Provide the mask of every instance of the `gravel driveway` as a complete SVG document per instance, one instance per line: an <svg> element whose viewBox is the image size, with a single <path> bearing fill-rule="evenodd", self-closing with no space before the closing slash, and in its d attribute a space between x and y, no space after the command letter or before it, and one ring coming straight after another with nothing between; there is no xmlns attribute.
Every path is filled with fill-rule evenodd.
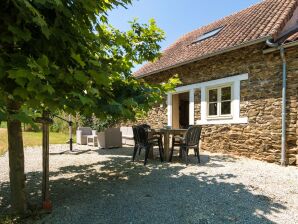
<svg viewBox="0 0 298 224"><path fill-rule="evenodd" d="M101 150L88 147L74 147L80 150L75 153L67 153L68 145L51 145L50 163L51 197L54 207L52 214L43 216L41 220L37 220L33 223L73 224L106 223L195 223L201 224L214 223L298 223L298 169L294 167L281 167L277 165L243 158L235 158L219 154L201 153L202 163L198 165L194 157L187 167L177 159L172 163L160 163L158 159L149 161L145 168L142 164L143 155L141 153L140 162L131 163L132 148ZM41 176L41 150L39 146L25 150L28 196L31 202L36 203L40 202ZM9 198L9 183L8 160L7 155L0 157L0 215L7 212Z"/></svg>

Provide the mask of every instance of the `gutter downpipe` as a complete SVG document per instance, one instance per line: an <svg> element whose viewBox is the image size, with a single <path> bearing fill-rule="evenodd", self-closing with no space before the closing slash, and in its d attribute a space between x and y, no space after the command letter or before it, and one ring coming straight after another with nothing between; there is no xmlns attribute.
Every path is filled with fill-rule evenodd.
<svg viewBox="0 0 298 224"><path fill-rule="evenodd" d="M286 97L287 79L287 64L285 54L285 50L282 46L280 49L280 52L283 64L283 79L282 95L282 145L281 160L281 164L282 166L286 166L287 165L286 158L286 102Z"/></svg>
<svg viewBox="0 0 298 224"><path fill-rule="evenodd" d="M283 46L278 44L279 43L274 43L269 40L267 40L266 43L269 47L277 48L280 50L280 54L282 61L283 66L282 71L282 134L281 153L281 166L285 166L287 165L286 156L286 111L286 105L287 103L286 98L287 78L287 64L285 54L285 50Z"/></svg>

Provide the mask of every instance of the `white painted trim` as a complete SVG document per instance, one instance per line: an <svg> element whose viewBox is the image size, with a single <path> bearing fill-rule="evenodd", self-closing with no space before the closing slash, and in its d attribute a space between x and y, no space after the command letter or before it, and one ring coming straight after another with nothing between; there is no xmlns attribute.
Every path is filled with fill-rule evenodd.
<svg viewBox="0 0 298 224"><path fill-rule="evenodd" d="M195 123L195 104L194 100L195 96L195 90L193 89L192 88L189 92L189 125L194 125Z"/></svg>
<svg viewBox="0 0 298 224"><path fill-rule="evenodd" d="M200 121L196 121L197 124L241 124L249 122L247 117L241 118L240 117L240 84L241 80L245 80L248 79L248 74L244 74L236 77L227 77L231 79L229 79L214 80L207 83L208 85L204 86L204 92L202 88L201 91L201 119ZM208 110L208 97L207 93L208 89L212 89L213 88L215 89L219 87L225 86L226 85L230 85L232 89L231 117L227 118L226 117L222 117L208 118L207 114ZM227 81L226 82L222 82L223 80Z"/></svg>
<svg viewBox="0 0 298 224"><path fill-rule="evenodd" d="M172 95L181 93L185 92L189 92L189 124L195 124L193 123L202 124L241 124L248 123L248 118L246 117L240 118L240 81L248 79L248 73L242 74L205 82L192 84L190 85L178 87L176 88L176 92L172 93L168 93L167 99L168 105L167 110L168 108L168 125L172 127ZM214 119L207 118L207 105L208 107L206 90L209 88L215 88L219 86L225 85L230 84L232 87L232 103L231 108L232 116L228 118L222 117L217 117ZM195 122L194 101L194 94L196 89L201 89L201 120Z"/></svg>
<svg viewBox="0 0 298 224"><path fill-rule="evenodd" d="M172 126L172 93L168 93L167 96L167 112L168 122L168 126Z"/></svg>
<svg viewBox="0 0 298 224"><path fill-rule="evenodd" d="M185 92L187 92L193 89L197 89L200 88L199 84L201 83L196 83L198 84L193 84L179 87L175 88L175 94L179 94Z"/></svg>
<svg viewBox="0 0 298 224"><path fill-rule="evenodd" d="M178 87L175 89L175 93L178 93L190 91L192 89L200 89L204 87L215 86L224 84L229 83L233 83L237 81L247 80L248 78L248 74L246 73L247 74L242 74L228 77L220 79L208 81L207 82L197 83L189 85Z"/></svg>
<svg viewBox="0 0 298 224"><path fill-rule="evenodd" d="M240 81L235 81L232 88L233 88L232 91L233 91L232 96L233 97L232 100L232 109L231 113L232 111L232 116L235 118L239 118L240 116Z"/></svg>
<svg viewBox="0 0 298 224"><path fill-rule="evenodd" d="M201 89L201 120L203 121L207 121L207 110L208 112L207 108L206 93L206 88L204 85Z"/></svg>
<svg viewBox="0 0 298 224"><path fill-rule="evenodd" d="M206 120L200 120L196 121L196 124L201 125L214 125L219 124L217 125L222 124L247 124L248 122L248 118L246 117L242 118L234 119L222 119Z"/></svg>
<svg viewBox="0 0 298 224"><path fill-rule="evenodd" d="M229 117L233 117L233 99L234 94L233 89L234 83L226 83L226 84L215 86L211 86L206 88L206 99L205 97L207 104L207 114L206 112L207 119L217 119ZM222 98L221 93L222 95L221 89L225 87L230 87L231 89L231 114L223 115L221 115L221 103L222 105L221 96ZM213 116L210 116L209 113L209 91L211 90L217 90L217 107L218 105L217 111L217 115Z"/></svg>

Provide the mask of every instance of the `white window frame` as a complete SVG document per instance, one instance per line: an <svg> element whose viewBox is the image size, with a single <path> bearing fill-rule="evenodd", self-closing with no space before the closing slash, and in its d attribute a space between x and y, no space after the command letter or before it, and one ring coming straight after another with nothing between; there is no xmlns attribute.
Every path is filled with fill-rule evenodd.
<svg viewBox="0 0 298 224"><path fill-rule="evenodd" d="M206 115L208 120L216 119L229 118L233 118L233 109L232 105L233 99L233 83L228 83L228 84L213 86L206 88L207 104L207 113ZM221 106L222 102L221 97L222 92L221 90L226 87L230 87L231 89L231 101L231 113L229 114L221 114ZM217 90L217 115L210 115L209 112L209 103L210 105L209 92L211 90Z"/></svg>
<svg viewBox="0 0 298 224"><path fill-rule="evenodd" d="M172 95L180 93L189 91L190 100L189 109L189 124L198 124L202 125L217 124L244 124L248 123L248 117L240 117L240 86L241 81L249 79L247 73L238 75L215 80L178 87L176 88L174 93L168 93L167 99L167 103L168 125L172 127ZM232 85L232 89L231 116L223 117L223 116L211 119L207 116L208 111L207 110L208 105L207 100L208 95L207 93L207 89L216 87L217 86L224 86L226 85ZM200 101L201 109L201 119L196 121L195 122L194 116L195 118L194 98L195 90L199 89L201 92L201 103Z"/></svg>

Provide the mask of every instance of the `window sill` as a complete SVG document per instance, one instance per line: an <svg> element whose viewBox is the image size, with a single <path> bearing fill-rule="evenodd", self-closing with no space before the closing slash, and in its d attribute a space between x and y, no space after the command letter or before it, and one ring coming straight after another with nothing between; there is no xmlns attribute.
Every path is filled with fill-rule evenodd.
<svg viewBox="0 0 298 224"><path fill-rule="evenodd" d="M197 119L196 124L200 125L204 125L219 124L217 125L222 124L247 124L248 122L248 118L246 117L242 117L244 118L236 118L238 119L229 118L231 119L227 118L211 119L207 118L209 119L203 120L198 120Z"/></svg>
<svg viewBox="0 0 298 224"><path fill-rule="evenodd" d="M228 115L224 116L216 116L212 117L214 116L209 116L207 117L207 121L216 120L224 120L229 119L229 120L233 119L233 116L231 115Z"/></svg>

